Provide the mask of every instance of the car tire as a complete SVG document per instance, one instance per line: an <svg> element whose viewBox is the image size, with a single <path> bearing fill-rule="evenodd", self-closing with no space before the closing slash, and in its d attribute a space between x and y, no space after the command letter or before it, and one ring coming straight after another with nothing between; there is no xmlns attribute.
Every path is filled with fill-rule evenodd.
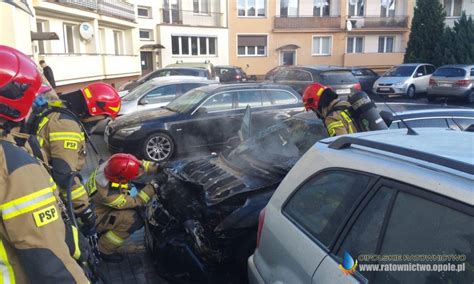
<svg viewBox="0 0 474 284"><path fill-rule="evenodd" d="M415 98L416 94L415 86L411 85L410 85L406 92L406 95L407 97L412 99Z"/></svg>
<svg viewBox="0 0 474 284"><path fill-rule="evenodd" d="M428 102L435 102L436 98L437 97L433 96L428 95L427 98Z"/></svg>
<svg viewBox="0 0 474 284"><path fill-rule="evenodd" d="M168 135L162 132L154 133L147 138L143 144L142 149L142 154L145 159L156 162L166 161L170 159L174 154L175 149L175 145L173 139Z"/></svg>

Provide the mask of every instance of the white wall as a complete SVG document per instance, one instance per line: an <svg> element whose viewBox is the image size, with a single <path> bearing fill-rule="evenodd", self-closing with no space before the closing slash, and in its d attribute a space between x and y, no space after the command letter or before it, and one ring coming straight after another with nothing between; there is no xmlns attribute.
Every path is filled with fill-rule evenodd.
<svg viewBox="0 0 474 284"><path fill-rule="evenodd" d="M375 35L365 35L364 40L364 53L377 53L378 51L378 42L379 36L393 36L395 37L394 48L393 52L405 52L402 48L402 35L392 34L379 34Z"/></svg>
<svg viewBox="0 0 474 284"><path fill-rule="evenodd" d="M31 39L30 32L31 30L36 31L36 25L34 21L34 18L22 10L14 7L15 6L0 1L0 44L10 46L16 48L26 54L32 56L34 55L33 46ZM31 1L28 1L31 9L32 8Z"/></svg>
<svg viewBox="0 0 474 284"><path fill-rule="evenodd" d="M175 63L179 60L183 60L185 62L203 62L208 60L215 65L224 65L229 64L229 51L228 47L229 43L228 34L228 29L216 28L203 28L193 27L171 26L160 26L159 29L160 42L166 48L161 50L161 65L164 66ZM196 56L189 56L172 55L171 35L186 36L208 36L217 37L217 55L209 56L202 55Z"/></svg>

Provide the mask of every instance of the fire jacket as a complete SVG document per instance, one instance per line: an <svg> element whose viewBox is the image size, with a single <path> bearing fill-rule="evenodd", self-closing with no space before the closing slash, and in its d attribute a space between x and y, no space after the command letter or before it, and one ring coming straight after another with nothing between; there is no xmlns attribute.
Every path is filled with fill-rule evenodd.
<svg viewBox="0 0 474 284"><path fill-rule="evenodd" d="M46 154L52 170L51 175L59 187L64 201L66 197L69 177L72 172L79 172L82 168L85 162L86 150L85 136L78 121L73 117L66 113L56 112L52 112L41 118L35 131L41 146ZM86 191L79 179L76 179L73 185L71 195L73 205L75 213L79 214L85 210L89 205L89 199Z"/></svg>
<svg viewBox="0 0 474 284"><path fill-rule="evenodd" d="M338 136L340 135L356 133L357 129L348 111L351 105L347 102L338 100L334 100L331 104L322 110L322 114L324 118L324 122L329 135L330 136Z"/></svg>
<svg viewBox="0 0 474 284"><path fill-rule="evenodd" d="M110 182L105 178L104 171L105 163L97 168L91 175L86 184L86 188L94 203L97 209L101 207L107 207L111 209L117 209L117 210L134 208L146 205L154 195L155 191L153 185L148 185L138 192L136 197L131 196L129 190L129 184L121 184ZM148 161L142 161L142 165L144 174L153 174L158 171L159 165Z"/></svg>
<svg viewBox="0 0 474 284"><path fill-rule="evenodd" d="M70 251L65 241L66 237L66 227L61 217L55 183L41 164L34 158L18 146L14 145L15 139L10 135L0 137L0 162L2 166L0 170L0 211L1 217L0 224L0 255L1 283L88 283L87 279L79 266L70 255Z"/></svg>

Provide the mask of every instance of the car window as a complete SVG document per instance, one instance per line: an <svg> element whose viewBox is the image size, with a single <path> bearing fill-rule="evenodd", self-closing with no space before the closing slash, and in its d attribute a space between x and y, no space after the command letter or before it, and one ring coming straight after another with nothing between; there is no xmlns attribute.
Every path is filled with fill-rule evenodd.
<svg viewBox="0 0 474 284"><path fill-rule="evenodd" d="M427 65L425 66L427 74L431 74L435 71L435 67L431 65Z"/></svg>
<svg viewBox="0 0 474 284"><path fill-rule="evenodd" d="M469 126L474 124L474 117L473 119L469 118L453 118L453 119L456 123L458 125L464 130L468 128Z"/></svg>
<svg viewBox="0 0 474 284"><path fill-rule="evenodd" d="M288 80L295 81L313 82L313 79L310 73L305 71L299 70L290 70L288 74Z"/></svg>
<svg viewBox="0 0 474 284"><path fill-rule="evenodd" d="M474 233L474 216L465 213L417 196L403 192L399 192L393 206L379 254L384 255L466 255L465 268L474 267L474 251L473 247ZM438 272L418 271L414 273L400 272L380 272L375 275L374 283L474 283L474 274L467 271L460 273L455 271L447 272ZM436 264L445 264L450 261L437 261ZM438 202L444 202L440 197Z"/></svg>
<svg viewBox="0 0 474 284"><path fill-rule="evenodd" d="M295 104L298 102L297 98L289 92L280 90L266 90L262 92L268 93L274 105L280 105Z"/></svg>
<svg viewBox="0 0 474 284"><path fill-rule="evenodd" d="M203 108L204 106L208 112L229 110L233 109L233 93L222 93L213 96L209 99L203 104Z"/></svg>
<svg viewBox="0 0 474 284"><path fill-rule="evenodd" d="M361 69L356 69L351 71L354 76L364 76L363 70Z"/></svg>
<svg viewBox="0 0 474 284"><path fill-rule="evenodd" d="M420 77L426 75L425 65L424 67L424 65L420 66L419 66L416 71L415 74L415 76ZM419 75L420 74L422 75Z"/></svg>
<svg viewBox="0 0 474 284"><path fill-rule="evenodd" d="M474 76L474 68L471 68L470 72L470 76Z"/></svg>
<svg viewBox="0 0 474 284"><path fill-rule="evenodd" d="M433 74L433 76L446 77L464 77L466 74L466 70L461 68L449 67L441 67L443 68L438 68Z"/></svg>
<svg viewBox="0 0 474 284"><path fill-rule="evenodd" d="M181 69L177 69L172 71L171 75L191 76L199 77L204 76L203 72L197 71L199 70Z"/></svg>
<svg viewBox="0 0 474 284"><path fill-rule="evenodd" d="M373 71L374 70L368 69L363 69L363 72L365 76L378 76L378 74Z"/></svg>
<svg viewBox="0 0 474 284"><path fill-rule="evenodd" d="M449 126L445 118L424 118L426 119L406 120L405 119L405 123L414 128L428 127L445 128L449 128ZM402 122L398 122L398 127L401 128L406 128L404 124Z"/></svg>
<svg viewBox="0 0 474 284"><path fill-rule="evenodd" d="M321 72L320 74L322 81L321 83L328 85L352 84L358 83L358 80L354 77L350 71L324 71L326 72Z"/></svg>
<svg viewBox="0 0 474 284"><path fill-rule="evenodd" d="M260 92L256 90L250 90L248 91L238 91L237 94L238 104L238 108L246 108L248 104L251 108L260 107L262 106L262 97Z"/></svg>
<svg viewBox="0 0 474 284"><path fill-rule="evenodd" d="M331 171L318 174L305 182L291 198L285 206L283 210L286 216L309 235L315 238L325 246L328 247L335 237L336 232L338 228L349 215L357 199L365 190L370 179L368 176L359 173L340 171Z"/></svg>
<svg viewBox="0 0 474 284"><path fill-rule="evenodd" d="M415 69L415 67L413 66L396 66L383 75L385 77L407 77L412 76L413 72Z"/></svg>
<svg viewBox="0 0 474 284"><path fill-rule="evenodd" d="M171 76L172 70L166 69L168 70L162 70L152 73L152 75L151 76L146 79L149 80L153 78L162 77Z"/></svg>
<svg viewBox="0 0 474 284"><path fill-rule="evenodd" d="M289 70L285 69L280 71L275 75L275 81L282 81L289 80L288 76L289 74Z"/></svg>
<svg viewBox="0 0 474 284"><path fill-rule="evenodd" d="M337 255L341 260L345 251L351 254L349 255L356 256L366 254L376 254L377 246L384 222L391 200L395 193L395 190L386 187L382 187L369 202L358 217L354 224L350 229L337 253ZM363 272L361 273L365 276L368 276Z"/></svg>
<svg viewBox="0 0 474 284"><path fill-rule="evenodd" d="M181 93L183 94L193 89L203 86L207 85L206 84L200 83L184 83L186 84L181 84Z"/></svg>
<svg viewBox="0 0 474 284"><path fill-rule="evenodd" d="M272 104L272 100L270 94L270 92L266 91L261 91L262 97L262 105L265 106L271 106Z"/></svg>
<svg viewBox="0 0 474 284"><path fill-rule="evenodd" d="M177 89L176 83L172 85L169 85L156 88L151 91L144 97L148 102L149 103L153 103L168 102L172 100L176 97Z"/></svg>

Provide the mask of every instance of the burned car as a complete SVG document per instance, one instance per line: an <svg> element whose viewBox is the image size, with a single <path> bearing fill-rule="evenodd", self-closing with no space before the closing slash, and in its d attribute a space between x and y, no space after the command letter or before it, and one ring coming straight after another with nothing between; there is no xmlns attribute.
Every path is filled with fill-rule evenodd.
<svg viewBox="0 0 474 284"><path fill-rule="evenodd" d="M281 181L296 162L315 142L326 137L327 133L321 121L312 113L302 113L283 120L247 139L233 148L225 150L218 155L174 161L158 178L160 187L159 193L147 208L147 218L144 242L156 261L160 273L174 281L191 282L222 282L222 275L231 271L246 279L246 261L255 248L259 213L265 206Z"/></svg>

